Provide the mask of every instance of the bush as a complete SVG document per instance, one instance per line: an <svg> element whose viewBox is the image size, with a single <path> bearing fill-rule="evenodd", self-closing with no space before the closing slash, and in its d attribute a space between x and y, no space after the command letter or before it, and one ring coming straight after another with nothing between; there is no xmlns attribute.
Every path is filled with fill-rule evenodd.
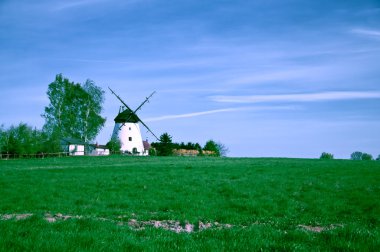
<svg viewBox="0 0 380 252"><path fill-rule="evenodd" d="M363 153L362 156L362 160L373 160L373 159L372 155L367 153Z"/></svg>
<svg viewBox="0 0 380 252"><path fill-rule="evenodd" d="M358 151L356 151L352 153L351 156L351 160L362 160L362 157L363 153Z"/></svg>
<svg viewBox="0 0 380 252"><path fill-rule="evenodd" d="M324 152L323 152L320 157L320 159L334 159L334 155L330 153Z"/></svg>
<svg viewBox="0 0 380 252"><path fill-rule="evenodd" d="M172 136L167 133L163 133L159 138L160 142L156 143L154 141L151 145L152 148L155 148L156 152L156 155L161 156L171 156L174 148L175 144L172 143Z"/></svg>
<svg viewBox="0 0 380 252"><path fill-rule="evenodd" d="M151 147L149 150L149 156L157 156L157 152L155 148Z"/></svg>
<svg viewBox="0 0 380 252"><path fill-rule="evenodd" d="M16 126L12 126L6 129L1 124L0 129L0 153L9 154L20 156L26 155L30 155L42 153L52 152L56 149L60 150L60 145L55 142L51 136L50 140L46 133L42 131L32 127L24 123L20 123L20 124Z"/></svg>
<svg viewBox="0 0 380 252"><path fill-rule="evenodd" d="M378 161L380 161L380 153L376 159Z"/></svg>
<svg viewBox="0 0 380 252"><path fill-rule="evenodd" d="M357 151L351 154L351 159L354 160L373 160L373 158L371 154L359 152L360 151Z"/></svg>
<svg viewBox="0 0 380 252"><path fill-rule="evenodd" d="M111 153L116 153L120 152L121 147L121 143L119 139L115 138L112 138L106 145L108 149L109 149Z"/></svg>

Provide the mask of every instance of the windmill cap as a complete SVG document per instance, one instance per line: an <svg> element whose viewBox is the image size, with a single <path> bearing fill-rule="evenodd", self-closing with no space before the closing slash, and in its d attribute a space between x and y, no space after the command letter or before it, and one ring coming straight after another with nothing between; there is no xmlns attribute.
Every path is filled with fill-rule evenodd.
<svg viewBox="0 0 380 252"><path fill-rule="evenodd" d="M140 121L137 115L131 111L127 109L117 115L114 120L117 123L125 123L127 122L136 123Z"/></svg>

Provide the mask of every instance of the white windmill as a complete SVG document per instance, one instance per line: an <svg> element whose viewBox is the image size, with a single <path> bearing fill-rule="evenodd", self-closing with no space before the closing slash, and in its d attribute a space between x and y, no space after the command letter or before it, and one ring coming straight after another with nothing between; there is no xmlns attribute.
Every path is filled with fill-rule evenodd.
<svg viewBox="0 0 380 252"><path fill-rule="evenodd" d="M132 153L136 155L148 155L144 148L140 129L139 124L140 123L159 141L157 137L141 119L137 116L136 112L153 96L154 92L143 101L137 109L133 110L110 88L109 88L112 93L117 97L124 106L120 106L119 114L114 118L115 123L114 130L113 129L112 139L119 139L121 146L121 151L123 152Z"/></svg>

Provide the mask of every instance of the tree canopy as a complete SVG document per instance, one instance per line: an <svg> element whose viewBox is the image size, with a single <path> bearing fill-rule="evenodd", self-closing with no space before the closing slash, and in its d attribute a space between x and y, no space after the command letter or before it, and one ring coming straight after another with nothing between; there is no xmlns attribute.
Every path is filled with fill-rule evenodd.
<svg viewBox="0 0 380 252"><path fill-rule="evenodd" d="M373 160L373 159L372 155L367 153L363 153L359 151L356 151L351 154L351 159L354 160Z"/></svg>
<svg viewBox="0 0 380 252"><path fill-rule="evenodd" d="M203 149L203 150L207 151L211 151L215 153L214 155L219 157L220 156L226 156L226 155L228 152L228 148L223 144L219 142L215 142L214 140L211 140L207 141Z"/></svg>
<svg viewBox="0 0 380 252"><path fill-rule="evenodd" d="M168 133L164 133L160 136L159 140L161 141L158 143L152 143L152 147L156 148L157 152L157 155L162 156L168 156L172 155L172 152L174 147L172 141L172 135L171 137Z"/></svg>
<svg viewBox="0 0 380 252"><path fill-rule="evenodd" d="M102 105L104 101L104 91L92 81L88 80L82 85L78 83L70 82L69 79L63 77L62 74L58 74L53 82L49 84L47 93L50 103L45 109L45 113L42 115L45 119L44 130L50 134L48 135L55 135L61 138L68 137L80 139L86 142L94 139L104 124L106 119L101 116L102 109Z"/></svg>
<svg viewBox="0 0 380 252"><path fill-rule="evenodd" d="M60 152L60 144L48 138L47 134L42 131L32 127L24 123L20 123L20 124L16 126L12 126L7 129L0 127L0 153L5 154L9 154L22 156L22 155L43 153L52 152Z"/></svg>

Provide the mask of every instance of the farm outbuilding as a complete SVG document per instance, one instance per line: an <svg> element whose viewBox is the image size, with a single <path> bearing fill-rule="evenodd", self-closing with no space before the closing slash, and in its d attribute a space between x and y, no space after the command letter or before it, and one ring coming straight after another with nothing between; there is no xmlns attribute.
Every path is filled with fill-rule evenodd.
<svg viewBox="0 0 380 252"><path fill-rule="evenodd" d="M68 155L73 156L81 156L85 155L85 146L86 144L82 141L77 139L69 138L65 138L61 139L61 145L64 152L68 153Z"/></svg>
<svg viewBox="0 0 380 252"><path fill-rule="evenodd" d="M143 155L145 156L149 155L149 151L151 147L150 142L149 144L148 140L144 140L143 142L144 152L143 150Z"/></svg>
<svg viewBox="0 0 380 252"><path fill-rule="evenodd" d="M107 146L103 145L95 144L91 144L89 147L90 151L91 152L89 152L91 156L106 156L110 155L110 152Z"/></svg>

